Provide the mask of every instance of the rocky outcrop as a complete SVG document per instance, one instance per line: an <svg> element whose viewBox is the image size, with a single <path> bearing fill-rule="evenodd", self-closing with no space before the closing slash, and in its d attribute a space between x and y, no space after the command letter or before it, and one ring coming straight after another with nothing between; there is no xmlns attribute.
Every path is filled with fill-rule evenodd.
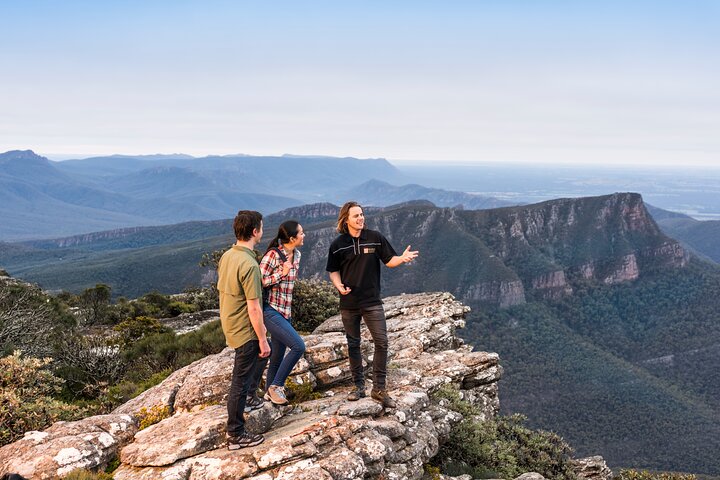
<svg viewBox="0 0 720 480"><path fill-rule="evenodd" d="M172 329L178 335L190 332L198 329L207 323L214 321L219 319L219 310L215 309L216 310L206 310L198 312L188 313L184 313L174 317L160 320L164 325Z"/></svg>
<svg viewBox="0 0 720 480"><path fill-rule="evenodd" d="M513 281L498 281L484 282L465 286L462 292L458 292L463 300L472 302L476 301L494 304L502 308L526 303L525 290L521 280L515 280Z"/></svg>
<svg viewBox="0 0 720 480"><path fill-rule="evenodd" d="M388 386L399 406L387 410L370 398L347 402L347 348L339 316L330 318L306 338L307 352L293 371L291 384L313 386L313 398L280 408L266 402L262 408L246 415L248 431L265 434L264 444L234 452L226 449L226 401L235 352L228 349L200 360L172 374L166 380L108 414L73 422L59 422L43 432L27 432L22 440L0 448L0 474L17 473L28 479L57 479L77 468L100 470L118 458L121 464L113 473L115 480L205 480L236 479L269 480L292 479L418 479L424 476L424 464L434 456L462 416L431 397L438 388L450 384L460 389L461 396L480 407L477 420L489 419L499 411L497 383L502 374L497 354L471 351L454 332L463 325L468 309L446 292L396 296L385 300L390 349L389 353ZM609 470L600 456L575 461L578 478L609 480ZM368 368L372 363L373 347L368 330L363 327L363 359ZM147 422L148 412L164 419L142 430L139 424ZM517 479L542 479L537 473L528 472ZM449 480L470 480L469 476L439 477Z"/></svg>
<svg viewBox="0 0 720 480"><path fill-rule="evenodd" d="M566 278L565 272L562 270L557 270L535 277L531 280L532 288L540 293L543 298L552 299L558 299L564 296L573 294L573 290Z"/></svg>
<svg viewBox="0 0 720 480"><path fill-rule="evenodd" d="M331 318L306 339L307 354L293 372L293 383L317 385L318 397L290 407L277 408L268 403L248 415L247 429L267 434L265 444L232 453L225 448L226 398L232 367L233 352L229 349L198 361L172 374L162 383L115 410L114 414L67 423L60 422L43 432L30 432L21 440L0 449L0 475L13 471L29 478L55 479L75 468L100 469L117 457L122 465L114 472L114 479L205 479L246 478L269 479L296 478L421 478L424 464L436 453L460 415L431 402L432 393L443 384L455 384L464 394L482 406L483 416L490 417L498 411L497 382L502 373L497 354L473 351L455 335L468 309L445 293L394 296L385 301L390 344L389 388L398 403L397 409L384 409L369 397L356 402L347 402L347 349L339 317ZM165 411L171 416L139 432L139 421L147 411ZM374 346L369 340L363 342L364 363L371 365ZM369 339L369 333L363 328L363 338Z"/></svg>
<svg viewBox="0 0 720 480"><path fill-rule="evenodd" d="M0 448L0 474L17 473L28 479L46 479L59 478L78 468L93 469L107 464L118 456L121 447L131 442L138 428L136 419L128 415L101 415L74 422L59 422L42 432L33 431L26 433L23 439Z"/></svg>
<svg viewBox="0 0 720 480"><path fill-rule="evenodd" d="M628 281L635 280L639 277L639 270L636 255L634 254L630 254L622 257L617 262L617 267L611 270L609 274L602 279L602 282L606 284L615 284Z"/></svg>
<svg viewBox="0 0 720 480"><path fill-rule="evenodd" d="M602 456L594 456L580 459L576 459L572 461L573 470L578 477L582 479L593 480L610 480L613 476L613 472L610 470Z"/></svg>

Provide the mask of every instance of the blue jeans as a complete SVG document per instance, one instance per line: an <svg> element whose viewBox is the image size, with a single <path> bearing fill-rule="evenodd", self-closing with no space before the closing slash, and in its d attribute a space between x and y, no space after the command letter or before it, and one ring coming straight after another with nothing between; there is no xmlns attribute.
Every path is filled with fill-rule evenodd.
<svg viewBox="0 0 720 480"><path fill-rule="evenodd" d="M270 361L267 374L266 385L284 386L286 380L294 367L305 352L306 347L303 340L293 327L290 321L284 317L272 307L265 305L263 312L265 325L268 331L271 335L271 350ZM290 351L285 355L287 348Z"/></svg>

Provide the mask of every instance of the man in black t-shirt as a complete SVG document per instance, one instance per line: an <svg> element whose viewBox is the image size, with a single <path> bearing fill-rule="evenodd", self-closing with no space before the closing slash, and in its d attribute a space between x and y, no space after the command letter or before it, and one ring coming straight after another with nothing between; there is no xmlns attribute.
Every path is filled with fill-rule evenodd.
<svg viewBox="0 0 720 480"><path fill-rule="evenodd" d="M395 408L395 402L388 394L386 388L386 377L388 342L385 316L380 295L380 261L391 269L418 257L418 251L411 251L409 245L402 255L398 255L385 237L378 232L364 228L364 214L361 206L355 202L347 202L341 209L338 217L337 230L340 234L330 245L326 269L334 286L340 293L340 310L348 344L349 361L355 387L348 396L348 400L357 400L366 396L360 346L360 322L362 318L371 334L375 347L373 359L373 388L371 392L372 398L381 402L384 407Z"/></svg>

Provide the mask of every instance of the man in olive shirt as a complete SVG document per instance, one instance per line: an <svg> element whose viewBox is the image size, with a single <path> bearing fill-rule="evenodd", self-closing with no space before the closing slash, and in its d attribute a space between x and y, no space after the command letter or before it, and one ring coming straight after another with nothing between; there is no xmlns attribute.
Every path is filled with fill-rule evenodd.
<svg viewBox="0 0 720 480"><path fill-rule="evenodd" d="M395 407L395 401L388 395L386 387L388 341L385 315L380 294L381 290L381 263L390 268L412 261L418 256L418 251L411 251L409 245L402 255L398 255L385 237L376 231L365 228L363 208L355 202L347 202L340 210L336 230L341 234L330 244L326 269L333 284L340 293L340 310L348 344L349 362L355 387L348 396L348 400L358 400L366 395L361 353L360 322L364 321L372 337L375 348L373 358L373 386L371 397L390 409Z"/></svg>
<svg viewBox="0 0 720 480"><path fill-rule="evenodd" d="M227 432L228 438L228 449L232 450L257 445L264 441L263 436L245 432L243 415L249 382L255 369L258 357L268 357L271 351L266 336L262 310L262 286L260 269L253 249L259 242L263 234L261 213L254 211L239 211L233 225L237 242L221 256L218 267L218 284L221 322L227 345L235 350L234 365L227 406L228 410Z"/></svg>

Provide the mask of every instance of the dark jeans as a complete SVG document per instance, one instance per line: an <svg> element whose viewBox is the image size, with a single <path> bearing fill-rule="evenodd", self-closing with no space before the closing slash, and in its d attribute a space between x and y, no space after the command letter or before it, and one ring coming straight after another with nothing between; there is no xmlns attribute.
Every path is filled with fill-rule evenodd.
<svg viewBox="0 0 720 480"><path fill-rule="evenodd" d="M264 322L267 330L271 336L271 354L269 358L270 363L266 379L266 389L271 385L284 386L286 380L294 367L305 352L306 346L301 336L296 332L291 323L272 307L265 305L263 310ZM258 358L248 392L252 395L258 388L263 371L269 359ZM289 352L285 355L287 348Z"/></svg>
<svg viewBox="0 0 720 480"><path fill-rule="evenodd" d="M386 386L388 343L385 314L382 304L365 308L346 310L341 310L341 315L347 340L350 367L355 385L360 387L364 386L364 380L362 363L360 327L361 318L363 319L372 337L375 346L373 362L374 389L384 390Z"/></svg>
<svg viewBox="0 0 720 480"><path fill-rule="evenodd" d="M245 423L243 415L246 401L246 395L255 370L259 353L259 344L258 340L251 340L246 343L235 350L234 368L233 368L231 384L227 402L228 415L227 430L228 435L233 436L241 436L244 432L244 425Z"/></svg>

